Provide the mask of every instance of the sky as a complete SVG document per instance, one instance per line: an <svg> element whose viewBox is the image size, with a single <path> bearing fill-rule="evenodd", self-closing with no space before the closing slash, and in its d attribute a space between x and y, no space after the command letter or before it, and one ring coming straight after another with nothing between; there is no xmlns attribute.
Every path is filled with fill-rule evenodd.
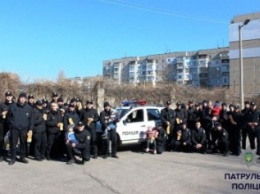
<svg viewBox="0 0 260 194"><path fill-rule="evenodd" d="M10 72L18 74L24 82L45 79L55 80L62 70L67 78L102 75L102 61L111 59L132 56L141 56L179 51L189 51L220 47L229 45L229 24L234 16L260 11L260 0L254 0L131 0L0 0L0 72Z"/></svg>

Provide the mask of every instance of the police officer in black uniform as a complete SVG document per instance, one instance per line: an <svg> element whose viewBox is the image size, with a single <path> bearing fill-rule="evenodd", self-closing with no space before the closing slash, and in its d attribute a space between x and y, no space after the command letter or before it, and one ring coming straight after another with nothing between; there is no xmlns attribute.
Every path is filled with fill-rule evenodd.
<svg viewBox="0 0 260 194"><path fill-rule="evenodd" d="M207 143L205 130L202 127L201 129L201 124L200 122L196 122L195 127L192 131L191 138L193 146L193 151L197 152L201 152L201 153L205 154L207 149Z"/></svg>
<svg viewBox="0 0 260 194"><path fill-rule="evenodd" d="M161 110L161 115L162 127L165 131L167 135L167 143L166 148L170 150L172 146L171 146L173 138L174 127L176 116L176 114L174 110L170 108L171 102L169 101L168 100L165 104L165 108Z"/></svg>
<svg viewBox="0 0 260 194"><path fill-rule="evenodd" d="M250 105L250 109L245 116L245 122L247 129L247 133L248 131L250 145L251 149L255 149L256 148L255 143L255 139L257 136L257 154L260 155L260 138L259 134L260 126L259 127L260 121L259 119L260 115L258 109L257 111L257 106L255 102L251 102Z"/></svg>
<svg viewBox="0 0 260 194"><path fill-rule="evenodd" d="M213 143L212 153L216 153L218 149L224 156L228 156L229 154L229 145L228 134L226 130L222 127L221 123L217 123L215 127L212 131L212 145Z"/></svg>
<svg viewBox="0 0 260 194"><path fill-rule="evenodd" d="M34 113L34 118L35 118L33 131L34 149L34 154L35 160L40 161L41 161L46 158L45 157L46 152L47 142L46 126L47 114L45 114L43 108L43 104L41 100L37 100L35 104Z"/></svg>
<svg viewBox="0 0 260 194"><path fill-rule="evenodd" d="M30 105L33 109L35 105L34 99L34 96L31 94L29 95L28 96L28 105Z"/></svg>
<svg viewBox="0 0 260 194"><path fill-rule="evenodd" d="M17 103L12 104L9 109L8 112L8 122L10 130L11 138L11 161L9 161L9 165L13 165L14 164L16 160L16 156L17 152L16 148L18 141L19 138L20 140L20 161L23 163L28 163L28 160L25 159L26 153L26 148L27 134L28 132L32 133L32 130L34 126L34 119L33 110L26 102L27 97L25 93L21 93L19 96Z"/></svg>
<svg viewBox="0 0 260 194"><path fill-rule="evenodd" d="M87 130L85 130L84 123L80 121L75 125L77 125L77 129L75 132L75 136L76 142L70 142L68 139L66 142L67 152L69 160L67 163L69 165L75 163L74 151L78 151L81 153L82 159L82 163L83 165L85 161L89 161L90 159L90 143L91 135L89 131Z"/></svg>
<svg viewBox="0 0 260 194"><path fill-rule="evenodd" d="M4 152L3 147L4 142L4 138L9 129L7 119L7 114L10 106L14 103L13 98L13 96L11 92L7 91L5 94L5 102L1 103L0 106L0 162L3 161Z"/></svg>
<svg viewBox="0 0 260 194"><path fill-rule="evenodd" d="M86 103L86 108L81 111L81 114L80 119L84 124L86 129L90 132L91 136L91 143L90 141L91 149L91 154L93 154L93 158L96 159L98 155L97 143L96 130L96 122L98 122L99 118L98 114L96 109L93 108L93 103L91 100L87 100Z"/></svg>
<svg viewBox="0 0 260 194"><path fill-rule="evenodd" d="M246 149L246 142L247 136L250 136L248 131L247 130L248 128L246 124L246 117L248 113L248 112L250 109L250 102L248 101L245 102L245 106L244 109L240 112L242 113L244 117L243 119L244 121L242 131L242 149Z"/></svg>
<svg viewBox="0 0 260 194"><path fill-rule="evenodd" d="M49 160L51 159L51 151L56 158L57 158L61 157L62 153L61 152L62 146L63 144L62 139L65 139L62 137L63 125L63 119L60 111L58 107L57 103L53 102L51 104L51 109L47 116L47 123L46 121L48 138L47 143L47 151L46 156L48 161ZM54 150L53 148L54 145Z"/></svg>
<svg viewBox="0 0 260 194"><path fill-rule="evenodd" d="M72 102L70 105L69 103L68 111L65 113L64 118L64 130L66 131L68 130L68 126L70 125L74 125L76 128L76 124L80 121L80 118L75 109L75 106Z"/></svg>
<svg viewBox="0 0 260 194"><path fill-rule="evenodd" d="M191 132L189 128L187 127L187 123L183 122L185 123L182 123L182 125L181 130L177 131L177 140L175 142L175 150L178 151L191 152L191 145L192 147L191 140Z"/></svg>
<svg viewBox="0 0 260 194"><path fill-rule="evenodd" d="M116 130L109 129L108 126L109 120L111 116L111 111L110 104L107 102L105 102L104 105L104 109L100 114L100 120L102 127L102 131L105 132L106 128L108 131L107 138L108 139L104 140L104 147L105 151L104 158L105 160L109 155L109 141L111 141L112 145L112 147L111 145L112 151L111 156L114 158L118 158L117 153L117 137Z"/></svg>

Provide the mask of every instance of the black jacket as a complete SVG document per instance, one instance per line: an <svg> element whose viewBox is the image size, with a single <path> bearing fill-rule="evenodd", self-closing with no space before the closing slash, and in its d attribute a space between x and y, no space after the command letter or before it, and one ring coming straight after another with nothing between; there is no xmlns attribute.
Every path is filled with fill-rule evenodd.
<svg viewBox="0 0 260 194"><path fill-rule="evenodd" d="M205 130L202 128L198 128L200 129L194 128L196 129L192 130L192 142L194 145L199 144L203 144L205 143L206 137Z"/></svg>
<svg viewBox="0 0 260 194"><path fill-rule="evenodd" d="M46 132L46 121L43 119L44 111L43 109L34 108L34 119L35 117L34 123L34 127L33 132L36 133L41 133Z"/></svg>
<svg viewBox="0 0 260 194"><path fill-rule="evenodd" d="M10 129L27 130L32 130L34 126L34 120L33 109L26 103L22 105L19 103L15 103L11 105L8 111L8 121L9 127Z"/></svg>
<svg viewBox="0 0 260 194"><path fill-rule="evenodd" d="M14 102L10 103L9 104L6 100L5 102L1 103L0 108L0 123L6 123L7 121L7 116L8 116L7 114L5 119L4 117L3 119L2 112L10 110L9 109L9 108L13 103L14 105Z"/></svg>
<svg viewBox="0 0 260 194"><path fill-rule="evenodd" d="M186 111L183 109L175 109L176 117L176 118L180 118L178 119L182 120L183 123L187 122L187 116L188 116ZM177 123L178 122L174 123L177 124Z"/></svg>
<svg viewBox="0 0 260 194"><path fill-rule="evenodd" d="M183 144L185 142L187 144L191 144L191 132L189 128L184 129L186 130L182 130L182 137L181 140Z"/></svg>
<svg viewBox="0 0 260 194"><path fill-rule="evenodd" d="M176 114L174 110L172 109L165 108L161 110L161 119L163 128L166 128L167 127L166 123L167 121L170 122L172 128L173 127L174 127L175 120L176 118Z"/></svg>
<svg viewBox="0 0 260 194"><path fill-rule="evenodd" d="M76 148L83 149L89 148L91 136L90 132L86 130L80 131L76 130L75 133L76 140L78 141L78 144L76 144Z"/></svg>
<svg viewBox="0 0 260 194"><path fill-rule="evenodd" d="M102 129L104 132L107 127L109 123L109 119L111 115L111 111L107 111L105 110L101 112L100 115L100 122L102 126Z"/></svg>
<svg viewBox="0 0 260 194"><path fill-rule="evenodd" d="M47 118L47 122L46 122L49 134L50 133L57 133L61 130L60 129L57 125L59 124L57 123L63 123L63 120L60 110L56 111L52 111L52 109L48 114Z"/></svg>
<svg viewBox="0 0 260 194"><path fill-rule="evenodd" d="M85 108L87 109L82 110L81 114L80 119L84 124L86 129L91 130L95 130L96 128L96 122L98 122L99 118L98 114L96 109L92 108L91 109ZM89 124L91 125L87 125L87 122L88 118L93 118L93 121Z"/></svg>
<svg viewBox="0 0 260 194"><path fill-rule="evenodd" d="M73 111L69 111L65 113L64 118L64 130L67 131L68 131L68 126L70 125L74 125L75 127L80 120L79 116L75 110ZM70 123L70 119L72 122L73 123Z"/></svg>
<svg viewBox="0 0 260 194"><path fill-rule="evenodd" d="M259 126L260 122L259 124L260 118L260 114L257 110L253 110L251 109L246 113L245 118L246 125L247 124L251 122L255 122L258 123Z"/></svg>
<svg viewBox="0 0 260 194"><path fill-rule="evenodd" d="M212 141L214 144L218 141L219 142L227 142L228 140L228 133L223 127L221 131L220 129L220 131L216 129L212 130Z"/></svg>

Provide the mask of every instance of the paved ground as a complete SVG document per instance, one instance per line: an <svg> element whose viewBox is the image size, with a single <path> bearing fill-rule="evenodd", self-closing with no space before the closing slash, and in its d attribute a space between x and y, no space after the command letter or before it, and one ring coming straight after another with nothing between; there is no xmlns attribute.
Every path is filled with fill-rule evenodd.
<svg viewBox="0 0 260 194"><path fill-rule="evenodd" d="M28 194L35 193L40 194L53 193L66 194L72 193L76 194L85 193L121 193L125 194L130 193L155 194L162 193L239 193L231 189L232 182L237 183L236 180L224 180L224 173L260 173L260 164L255 164L249 168L245 165L242 165L239 158L234 156L224 157L220 155L173 153L165 152L161 155L144 154L136 151L131 148L125 148L118 152L120 159L109 158L106 160L99 158L96 160L92 160L84 165L75 164L68 166L65 162L51 161L38 162L31 159L29 164L24 164L16 162L14 166L9 166L7 162L0 162L0 194L15 194L24 193ZM243 191L241 193L258 193L255 191Z"/></svg>

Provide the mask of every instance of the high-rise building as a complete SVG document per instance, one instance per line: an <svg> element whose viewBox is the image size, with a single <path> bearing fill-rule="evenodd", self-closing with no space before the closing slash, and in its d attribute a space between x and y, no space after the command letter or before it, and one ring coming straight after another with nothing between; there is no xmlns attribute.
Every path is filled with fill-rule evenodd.
<svg viewBox="0 0 260 194"><path fill-rule="evenodd" d="M230 88L233 92L239 96L240 92L240 67L239 44L239 26L245 25L241 29L242 55L244 67L243 69L244 75L244 91L245 95L260 95L260 75L259 77L260 69L260 12L257 13L254 13L242 15L235 16L231 22L229 28L230 50L229 56L230 60ZM245 23L246 19L248 21Z"/></svg>
<svg viewBox="0 0 260 194"><path fill-rule="evenodd" d="M103 76L116 80L119 84L124 83L136 85L141 84L150 83L154 85L159 82L166 81L171 81L181 85L186 84L190 84L197 87L203 86L204 87L220 87L229 85L229 67L228 48L219 48L217 49L209 49L187 52L174 52L170 53L153 55L138 57L132 57L108 60L103 62Z"/></svg>

